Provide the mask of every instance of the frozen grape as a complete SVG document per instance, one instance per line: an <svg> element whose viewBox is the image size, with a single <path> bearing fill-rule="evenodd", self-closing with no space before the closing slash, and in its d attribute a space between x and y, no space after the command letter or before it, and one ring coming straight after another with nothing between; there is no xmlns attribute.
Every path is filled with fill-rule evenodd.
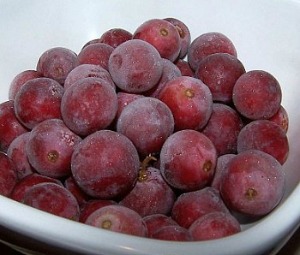
<svg viewBox="0 0 300 255"><path fill-rule="evenodd" d="M209 184L213 177L217 158L217 153L215 147L209 138L200 132L193 130L182 130L172 134L165 142L160 152L160 168L163 176L168 183L174 188L186 191L191 191L199 189Z"/></svg>
<svg viewBox="0 0 300 255"><path fill-rule="evenodd" d="M42 75L38 72L35 70L25 70L15 76L10 85L9 90L9 99L12 100L14 99L17 93L22 86L29 80L42 77Z"/></svg>
<svg viewBox="0 0 300 255"><path fill-rule="evenodd" d="M10 159L5 153L1 152L0 153L0 195L2 195L8 197L9 197L12 191L18 180L16 171L12 161Z"/></svg>
<svg viewBox="0 0 300 255"><path fill-rule="evenodd" d="M108 70L108 64L109 58L114 49L113 47L107 44L103 43L93 43L88 45L87 45L79 52L78 57L78 63L79 65L84 64L90 64L97 65L107 70Z"/></svg>
<svg viewBox="0 0 300 255"><path fill-rule="evenodd" d="M280 126L284 131L286 133L287 133L289 126L289 117L287 112L285 108L281 105L279 109L276 114L272 116L269 120L274 122Z"/></svg>
<svg viewBox="0 0 300 255"><path fill-rule="evenodd" d="M217 189L210 187L206 187L195 191L182 193L177 199L173 206L171 215L172 219L176 221L181 227L189 228L192 223L200 217L211 212L219 211L222 212L229 212L223 201Z"/></svg>
<svg viewBox="0 0 300 255"><path fill-rule="evenodd" d="M134 39L125 42L115 48L111 55L109 59L109 71L111 75L113 80L118 87L125 92L134 93L141 93L149 90L155 86L159 80L162 74L163 66L161 58L157 50L150 44L144 41L138 39Z"/></svg>
<svg viewBox="0 0 300 255"><path fill-rule="evenodd" d="M130 209L124 206L118 205L107 205L97 210L90 215L87 219L85 223L92 226L116 232L132 235L146 237L147 235L147 229L145 225L141 216L133 210Z"/></svg>
<svg viewBox="0 0 300 255"><path fill-rule="evenodd" d="M30 206L43 211L62 217L66 218L71 220L78 221L79 217L79 206L76 199L67 189L60 185L53 183L44 182L44 183L36 184L28 189L25 194L23 203Z"/></svg>
<svg viewBox="0 0 300 255"><path fill-rule="evenodd" d="M32 130L29 137L26 148L26 153L29 162L34 169L39 173L49 177L58 178L68 176L71 172L71 158L74 148L82 139L68 128L61 119L50 119L42 122L35 126Z"/></svg>
<svg viewBox="0 0 300 255"><path fill-rule="evenodd" d="M221 183L221 194L224 201L229 208L229 209L243 214L248 216L255 217L266 215L274 209L278 205L282 198L284 193L285 181L283 169L279 162L272 156L264 152L257 150L248 150L238 153L227 165Z"/></svg>
<svg viewBox="0 0 300 255"><path fill-rule="evenodd" d="M189 228L189 232L191 236L194 241L199 241L217 239L224 237L230 236L234 234L239 233L241 229L240 225L236 218L233 217L230 213L218 212L212 212L201 217L194 222Z"/></svg>
<svg viewBox="0 0 300 255"><path fill-rule="evenodd" d="M241 130L244 125L242 120L239 114L234 109L227 105L219 103L214 103L212 113L210 118L206 126L202 129L202 133L206 135L213 143L216 149L219 156L224 154L231 153L237 153L237 142L238 136Z"/></svg>
<svg viewBox="0 0 300 255"><path fill-rule="evenodd" d="M20 135L13 140L9 146L7 150L7 156L11 159L14 164L17 175L19 180L30 174L34 173L35 171L28 161L28 158L26 152L26 147L29 139L30 133L31 132L27 132Z"/></svg>
<svg viewBox="0 0 300 255"><path fill-rule="evenodd" d="M153 234L161 228L167 226L174 225L178 225L171 217L164 214L153 214L143 217L143 220L147 228L148 236L149 237L151 238Z"/></svg>
<svg viewBox="0 0 300 255"><path fill-rule="evenodd" d="M88 217L95 211L103 207L108 205L112 205L117 204L117 202L113 200L101 199L91 199L85 203L81 205L80 212L79 222L85 223Z"/></svg>
<svg viewBox="0 0 300 255"><path fill-rule="evenodd" d="M65 79L70 71L77 66L77 54L71 50L63 47L55 47L50 49L49 49L42 54L39 59L37 65L36 70L44 77L50 78L55 80L59 83L63 85Z"/></svg>
<svg viewBox="0 0 300 255"><path fill-rule="evenodd" d="M173 17L169 17L171 18L167 18L163 19L166 20L175 26L179 34L180 40L180 45L181 45L180 49L179 58L183 59L187 54L191 41L191 35L188 26L181 20L177 19Z"/></svg>
<svg viewBox="0 0 300 255"><path fill-rule="evenodd" d="M29 129L31 129L39 123L45 120L55 118L61 118L61 111L60 109L62 97L64 93L64 88L56 81L52 79L48 78L35 78L25 83L19 91L16 96L14 101L14 105L15 113L17 117L22 124Z"/></svg>
<svg viewBox="0 0 300 255"><path fill-rule="evenodd" d="M95 132L84 139L76 146L72 156L71 167L73 176L76 182L83 191L94 198L108 199L112 199L124 196L132 189L138 177L139 165L140 165L138 152L130 140L125 136L119 133L109 130L102 130Z"/></svg>
<svg viewBox="0 0 300 255"><path fill-rule="evenodd" d="M67 127L80 136L86 136L98 130L105 129L111 124L115 117L118 107L117 96L116 92L109 83L102 79L93 77L83 79L79 80L66 90L62 98L61 107L61 111L62 117Z"/></svg>
<svg viewBox="0 0 300 255"><path fill-rule="evenodd" d="M171 226L166 226L161 228L152 234L152 238L161 240L178 241L191 241L192 239L190 232L185 228L182 227L178 225L169 225Z"/></svg>
<svg viewBox="0 0 300 255"><path fill-rule="evenodd" d="M232 96L233 102L238 112L245 117L252 120L263 119L268 119L274 116L279 109L281 104L282 94L280 85L273 75L265 71L261 70L253 70L245 73L239 77L235 84L233 88L233 94Z"/></svg>
<svg viewBox="0 0 300 255"><path fill-rule="evenodd" d="M93 77L104 79L106 81L115 89L116 87L108 71L100 66L99 65L87 64L81 64L73 69L67 76L64 84L64 88L66 89L68 88L77 81L84 78Z"/></svg>
<svg viewBox="0 0 300 255"><path fill-rule="evenodd" d="M76 199L77 201L79 206L81 206L87 203L91 198L86 193L82 191L74 179L72 175L69 175L64 181L64 186L67 190L71 192Z"/></svg>
<svg viewBox="0 0 300 255"><path fill-rule="evenodd" d="M0 103L0 151L6 152L12 141L20 135L24 133L28 132L28 129L23 126L18 119L15 113L14 100L11 100Z"/></svg>
<svg viewBox="0 0 300 255"><path fill-rule="evenodd" d="M194 71L191 68L188 62L184 59L178 59L175 63L177 67L178 67L181 72L182 76L187 76L194 77L195 75Z"/></svg>
<svg viewBox="0 0 300 255"><path fill-rule="evenodd" d="M198 78L209 87L213 97L213 100L219 102L228 103L232 101L232 96L233 88L236 82L241 75L245 73L245 69L242 63L234 56L230 54L226 53L216 53L206 57L199 63L194 75Z"/></svg>
<svg viewBox="0 0 300 255"><path fill-rule="evenodd" d="M167 215L171 210L175 200L175 193L165 181L161 175L160 170L153 167L145 167L140 170L138 180L134 187L120 202L121 205L125 206L134 210L139 213L143 217L153 214L163 214Z"/></svg>
<svg viewBox="0 0 300 255"><path fill-rule="evenodd" d="M117 131L130 139L136 147L141 156L146 156L149 154L159 152L164 142L173 132L174 128L174 121L173 116L169 108L161 101L155 98L148 97L144 97L135 100L124 108L117 122Z"/></svg>
<svg viewBox="0 0 300 255"><path fill-rule="evenodd" d="M212 54L217 53L227 53L237 57L237 52L235 46L231 40L225 35L221 33L217 32L209 32L200 35L192 41L187 54L189 64L193 70L196 70L200 62L206 57Z"/></svg>
<svg viewBox="0 0 300 255"><path fill-rule="evenodd" d="M56 179L42 175L37 173L33 173L33 174L28 175L23 178L17 182L17 183L14 187L12 192L10 196L10 198L14 199L14 200L19 202L23 202L26 191L31 187L39 183L48 182L55 183L61 185L63 184L57 179Z"/></svg>
<svg viewBox="0 0 300 255"><path fill-rule="evenodd" d="M173 62L177 59L180 53L181 47L181 40L178 32L176 28L172 23L162 19L150 19L142 24L137 28L133 34L133 39L139 39L143 40L153 45L157 49L159 53L162 58L168 59Z"/></svg>
<svg viewBox="0 0 300 255"><path fill-rule="evenodd" d="M192 129L200 129L204 127L207 123L211 115L213 102L212 99L212 95L209 89L203 82L198 79L192 77L186 76L180 76L166 83L164 87L160 92L158 98L168 106L172 112L174 118L175 124L175 130Z"/></svg>
<svg viewBox="0 0 300 255"><path fill-rule="evenodd" d="M120 28L113 28L104 32L99 39L99 42L107 44L115 48L119 45L124 42L132 39L132 34L128 31L124 29Z"/></svg>
<svg viewBox="0 0 300 255"><path fill-rule="evenodd" d="M250 149L255 149L263 151L271 155L275 158L283 165L287 159L289 152L289 144L287 136L284 130L280 126L273 122L268 120L257 120L249 123L242 128L238 136L237 143L237 150L239 153Z"/></svg>

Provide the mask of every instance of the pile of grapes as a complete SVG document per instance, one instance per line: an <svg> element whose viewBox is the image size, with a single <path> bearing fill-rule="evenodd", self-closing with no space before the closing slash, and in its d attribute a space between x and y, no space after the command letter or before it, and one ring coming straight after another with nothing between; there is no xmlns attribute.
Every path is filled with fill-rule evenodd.
<svg viewBox="0 0 300 255"><path fill-rule="evenodd" d="M35 70L26 70L16 75L10 85L9 100L0 104L0 194L24 204L74 221L117 232L162 240L189 241L215 239L241 232L240 216L253 220L267 215L278 205L284 195L285 181L282 166L288 158L289 145L287 137L288 115L281 103L282 93L280 85L273 75L263 70L246 71L231 40L220 32L204 33L192 40L189 28L182 21L175 18L149 20L139 25L133 33L121 28L112 28L84 45L78 54L64 47L57 47L46 50L39 58Z"/></svg>

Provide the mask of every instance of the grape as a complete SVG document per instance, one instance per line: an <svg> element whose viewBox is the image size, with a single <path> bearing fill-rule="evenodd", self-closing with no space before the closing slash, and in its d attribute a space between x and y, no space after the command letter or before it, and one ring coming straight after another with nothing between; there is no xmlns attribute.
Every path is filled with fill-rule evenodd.
<svg viewBox="0 0 300 255"><path fill-rule="evenodd" d="M234 218L231 214L222 212L213 212L203 216L198 219L192 224L188 230L193 240L196 241L208 240L217 239L235 234L240 232L241 228L239 223L236 218Z"/></svg>
<svg viewBox="0 0 300 255"><path fill-rule="evenodd" d="M68 128L69 127L72 131L81 136L86 136L98 130L105 129L111 124L115 117L118 105L116 92L109 83L102 79L93 77L83 79L79 80L73 84L70 88L66 90L62 98L61 107L62 118Z"/></svg>
<svg viewBox="0 0 300 255"><path fill-rule="evenodd" d="M158 98L168 106L172 112L174 117L175 125L175 130L192 129L200 129L204 127L207 123L211 115L212 111L212 106L213 102L211 93L208 87L201 81L195 78L186 76L182 76L174 79L166 83L164 87L160 92Z"/></svg>
<svg viewBox="0 0 300 255"><path fill-rule="evenodd" d="M71 192L76 199L78 203L79 206L81 206L87 203L91 198L86 193L82 191L74 179L72 175L69 175L64 181L64 186L67 190Z"/></svg>
<svg viewBox="0 0 300 255"><path fill-rule="evenodd" d="M182 76L187 76L194 77L195 75L194 71L191 68L189 64L186 60L182 59L178 59L175 63L177 67L178 67L181 72Z"/></svg>
<svg viewBox="0 0 300 255"><path fill-rule="evenodd" d="M104 79L106 81L115 89L116 87L108 71L100 66L99 65L87 64L81 64L73 69L67 76L64 84L64 88L66 89L68 88L77 81L84 78L93 77Z"/></svg>
<svg viewBox="0 0 300 255"><path fill-rule="evenodd" d="M79 217L79 207L76 199L67 189L60 185L53 183L46 182L44 183L40 183L33 186L29 188L26 192L24 196L24 204L28 205L35 208L58 216L66 218L71 220L78 221Z"/></svg>
<svg viewBox="0 0 300 255"><path fill-rule="evenodd" d="M122 134L109 130L101 130L93 133L85 138L76 146L71 159L71 167L73 176L76 182L83 191L94 198L109 199L113 199L121 196L125 196L133 187L138 177L139 165L140 164L137 150L129 139Z"/></svg>
<svg viewBox="0 0 300 255"><path fill-rule="evenodd" d="M237 57L237 52L235 46L229 38L225 35L221 33L217 32L209 32L200 35L192 41L190 46L188 50L187 58L190 65L193 70L196 70L200 62L206 57L212 54L217 53L227 53Z"/></svg>
<svg viewBox="0 0 300 255"><path fill-rule="evenodd" d="M187 229L177 225L169 225L171 226L166 226L161 228L152 234L154 235L150 236L155 239L163 240L176 241L191 241L192 239L191 235Z"/></svg>
<svg viewBox="0 0 300 255"><path fill-rule="evenodd" d="M117 122L117 131L130 139L136 147L141 156L146 156L149 154L158 152L168 136L172 134L174 129L174 120L170 109L161 101L155 98L148 97L144 97L135 100L124 108Z"/></svg>
<svg viewBox="0 0 300 255"><path fill-rule="evenodd" d="M211 187L212 187L220 191L220 184L224 174L225 174L227 164L228 164L231 159L235 157L236 154L226 154L222 155L217 158L217 162L215 170L215 174L211 183Z"/></svg>
<svg viewBox="0 0 300 255"><path fill-rule="evenodd" d="M104 32L101 36L99 40L99 42L107 44L115 48L119 45L124 42L132 39L132 34L128 31L124 29L120 28L113 28Z"/></svg>
<svg viewBox="0 0 300 255"><path fill-rule="evenodd" d="M268 120L257 120L249 123L242 128L238 136L237 143L237 150L239 153L250 149L255 149L263 151L271 155L275 158L283 165L287 159L289 151L289 145L287 136L283 129L280 126L273 122Z"/></svg>
<svg viewBox="0 0 300 255"><path fill-rule="evenodd" d="M181 73L179 69L174 63L169 60L165 59L162 59L163 69L163 71L160 79L154 88L151 89L144 93L143 92L144 95L158 98L160 92L168 81L175 79L177 77L181 76Z"/></svg>
<svg viewBox="0 0 300 255"><path fill-rule="evenodd" d="M137 28L133 34L133 39L139 39L143 40L153 45L157 49L159 53L162 58L168 59L173 62L176 60L180 53L181 47L181 40L177 29L172 23L162 19L150 19L142 24Z"/></svg>
<svg viewBox="0 0 300 255"><path fill-rule="evenodd" d="M28 175L32 174L35 170L33 168L30 164L27 157L26 151L26 147L29 139L30 133L29 131L18 136L12 141L7 150L7 155L12 161L15 167L16 172L19 180L23 178Z"/></svg>
<svg viewBox="0 0 300 255"><path fill-rule="evenodd" d="M17 182L17 174L15 170L15 168L12 161L10 159L5 153L1 152L0 153L0 195L6 196L9 197L13 189Z"/></svg>
<svg viewBox="0 0 300 255"><path fill-rule="evenodd" d="M187 54L191 41L191 35L188 26L181 20L171 17L172 18L167 18L163 19L174 25L178 32L180 37L180 42L181 46L179 56L179 58L183 59Z"/></svg>
<svg viewBox="0 0 300 255"><path fill-rule="evenodd" d="M171 217L164 214L153 214L143 217L143 220L147 228L148 236L149 237L151 238L153 234L161 228L167 226L174 225L178 225Z"/></svg>
<svg viewBox="0 0 300 255"><path fill-rule="evenodd" d="M42 54L39 58L36 69L44 77L50 78L55 80L59 83L63 85L65 79L70 71L77 66L77 54L69 49L61 47L56 47L49 49Z"/></svg>
<svg viewBox="0 0 300 255"><path fill-rule="evenodd" d="M78 57L78 63L79 65L84 64L90 64L97 65L105 69L106 70L108 70L108 64L109 58L114 49L113 47L107 44L103 43L94 43L87 45L79 52Z"/></svg>
<svg viewBox="0 0 300 255"><path fill-rule="evenodd" d="M45 120L55 118L61 118L61 113L60 109L62 97L64 93L64 88L56 81L52 79L48 78L35 78L25 83L19 91L16 96L14 101L14 105L15 113L17 117L22 124L29 129L31 129L39 123Z"/></svg>
<svg viewBox="0 0 300 255"><path fill-rule="evenodd" d="M62 185L61 181L59 181L59 180L36 173L33 173L19 180L18 181L14 187L12 192L10 196L13 200L20 202L23 202L25 193L31 187L39 183L48 182L55 183L61 185Z"/></svg>
<svg viewBox="0 0 300 255"><path fill-rule="evenodd" d="M124 42L116 48L115 48L111 55L109 59L109 71L111 75L113 80L118 87L125 92L134 93L139 93L147 91L154 87L157 83L162 75L163 67L162 61L160 56L157 50L150 44L144 41L135 39Z"/></svg>
<svg viewBox="0 0 300 255"><path fill-rule="evenodd" d="M160 169L164 178L172 187L186 191L193 191L204 187L212 180L214 173L217 157L216 149L210 139L200 132L193 130L182 130L172 134L165 142L160 152Z"/></svg>
<svg viewBox="0 0 300 255"><path fill-rule="evenodd" d="M198 218L211 212L219 211L222 212L229 212L223 201L217 189L208 186L204 188L195 191L182 193L177 199L174 204L171 215L172 219L176 221L181 227L189 228L194 221L198 219Z"/></svg>
<svg viewBox="0 0 300 255"><path fill-rule="evenodd" d="M10 100L14 100L15 97L20 88L29 80L42 77L40 73L35 70L25 70L15 76L10 85L9 90L9 98Z"/></svg>
<svg viewBox="0 0 300 255"><path fill-rule="evenodd" d="M261 70L253 70L247 72L240 76L233 88L233 94L232 96L233 102L238 112L245 117L252 120L264 119L268 119L272 117L279 110L281 103L282 94L281 90L280 85L273 75L265 71Z"/></svg>
<svg viewBox="0 0 300 255"><path fill-rule="evenodd" d="M289 117L287 112L285 108L281 105L279 109L276 114L272 116L269 120L274 122L278 124L284 131L286 133L287 133L289 125Z"/></svg>
<svg viewBox="0 0 300 255"><path fill-rule="evenodd" d="M118 203L113 200L108 200L94 199L90 199L90 200L83 204L81 206L79 221L83 223L85 223L88 217L95 211L105 206L110 205L116 204Z"/></svg>
<svg viewBox="0 0 300 255"><path fill-rule="evenodd" d="M24 133L29 132L28 131L19 121L15 113L14 100L10 100L0 103L0 151L6 152L12 141L20 135Z"/></svg>
<svg viewBox="0 0 300 255"><path fill-rule="evenodd" d="M34 169L39 173L49 177L58 178L68 176L71 172L71 158L74 148L82 139L68 128L61 119L50 119L42 122L33 128L30 134L27 144L26 149L26 153L29 162Z"/></svg>
<svg viewBox="0 0 300 255"><path fill-rule="evenodd" d="M210 118L206 126L202 129L202 133L206 135L214 144L216 148L217 152L219 156L224 154L231 153L237 153L237 139L240 132L244 124L238 113L234 109L227 105L219 103L214 103L212 113Z"/></svg>
<svg viewBox="0 0 300 255"><path fill-rule="evenodd" d="M221 183L221 194L224 201L229 208L230 209L248 216L254 217L266 215L277 206L284 194L285 181L283 169L279 162L272 156L262 151L256 150L249 150L238 153L227 165Z"/></svg>
<svg viewBox="0 0 300 255"><path fill-rule="evenodd" d="M175 200L175 194L162 177L159 169L151 167L147 167L141 169L139 173L139 177L137 182L134 187L120 202L120 204L136 211L143 217L154 214L163 214L167 215L171 210Z"/></svg>
<svg viewBox="0 0 300 255"><path fill-rule="evenodd" d="M147 237L147 229L144 223L142 218L139 214L132 210L124 206L118 205L107 205L97 210L90 215L87 219L85 223L92 226L112 231L122 233L138 236Z"/></svg>
<svg viewBox="0 0 300 255"><path fill-rule="evenodd" d="M212 93L213 99L215 101L226 103L230 103L232 100L232 96L233 88L236 82L241 75L245 73L245 69L242 63L234 56L227 53L217 53L209 55L205 58L199 63L197 68L195 72L195 76L199 79L203 81L210 89Z"/></svg>

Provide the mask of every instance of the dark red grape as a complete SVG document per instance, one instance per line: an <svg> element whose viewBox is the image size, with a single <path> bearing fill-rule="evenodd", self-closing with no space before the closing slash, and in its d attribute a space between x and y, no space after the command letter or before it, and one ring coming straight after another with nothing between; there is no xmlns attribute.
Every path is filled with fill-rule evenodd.
<svg viewBox="0 0 300 255"><path fill-rule="evenodd" d="M6 152L12 141L20 135L28 132L28 128L27 130L19 121L15 113L14 100L11 100L0 103L0 151Z"/></svg>
<svg viewBox="0 0 300 255"><path fill-rule="evenodd" d="M62 217L66 218L71 220L78 221L79 217L79 206L76 199L67 189L60 185L53 183L46 182L44 183L40 183L33 186L28 189L25 194L23 203L30 206L43 211Z"/></svg>
<svg viewBox="0 0 300 255"><path fill-rule="evenodd" d="M109 83L102 79L93 77L82 79L76 82L69 88L65 92L62 98L61 107L61 111L62 117L65 123L72 131L81 136L86 136L98 130L105 129L111 124L115 117L118 107L117 96L116 92Z"/></svg>
<svg viewBox="0 0 300 255"><path fill-rule="evenodd" d="M247 72L240 76L233 88L233 94L232 96L233 102L238 112L245 117L252 120L263 119L268 119L275 115L279 109L281 104L282 94L280 85L273 75L265 71L261 70L253 70Z"/></svg>
<svg viewBox="0 0 300 255"><path fill-rule="evenodd" d="M210 118L206 126L202 129L202 133L206 135L214 144L216 148L218 155L221 155L231 153L237 153L237 139L240 132L244 124L238 113L234 109L227 105L219 103L214 103L212 113Z"/></svg>
<svg viewBox="0 0 300 255"><path fill-rule="evenodd" d="M192 41L188 51L188 56L187 54L189 64L193 70L196 70L200 62L206 57L212 54L217 53L226 53L230 54L234 56L237 56L237 52L235 47L231 40L225 35L221 33L217 32L209 32L200 35Z"/></svg>
<svg viewBox="0 0 300 255"><path fill-rule="evenodd" d="M192 223L200 217L211 212L219 211L222 212L228 212L228 210L219 194L218 190L208 186L202 189L190 192L186 192L181 194L177 199L172 209L171 217L182 227L189 228Z"/></svg>
<svg viewBox="0 0 300 255"><path fill-rule="evenodd" d="M212 180L214 173L217 157L217 153L215 147L209 138L200 132L193 130L181 130L171 135L165 142L160 152L160 168L163 176L170 185L175 188L186 191L193 191L204 187Z"/></svg>
<svg viewBox="0 0 300 255"><path fill-rule="evenodd" d="M116 48L115 48L111 55L109 59L109 71L115 84L122 90L126 92L133 93L139 93L147 91L154 87L157 83L162 75L163 67L162 61L160 56L157 50L150 44L144 41L135 39L124 42Z"/></svg>
<svg viewBox="0 0 300 255"><path fill-rule="evenodd" d="M21 87L29 80L42 77L42 75L38 72L35 70L25 70L15 76L10 85L9 90L9 99L12 100L16 97L15 96Z"/></svg>
<svg viewBox="0 0 300 255"><path fill-rule="evenodd" d="M118 205L107 205L97 210L90 215L87 219L85 223L92 226L116 232L132 235L146 237L147 235L147 229L145 225L141 216L133 210L130 209L124 206Z"/></svg>
<svg viewBox="0 0 300 255"><path fill-rule="evenodd" d="M159 229L155 232L152 234L151 238L162 240L177 241L191 241L192 239L190 232L185 228L182 227L178 225L168 225L170 226L165 226Z"/></svg>
<svg viewBox="0 0 300 255"><path fill-rule="evenodd" d="M52 79L48 78L37 78L30 80L24 84L17 94L14 101L14 105L15 113L17 117L22 124L29 129L31 129L39 123L45 120L55 118L61 118L61 112L60 108L61 104L61 100L64 93L64 88L56 81Z"/></svg>
<svg viewBox="0 0 300 255"><path fill-rule="evenodd" d="M174 117L175 125L175 130L192 129L200 129L204 127L207 123L211 115L213 102L212 99L212 95L209 89L203 82L198 79L192 77L186 76L180 76L166 83L164 87L160 92L158 98L168 106L172 112Z"/></svg>
<svg viewBox="0 0 300 255"><path fill-rule="evenodd" d="M241 232L241 227L237 219L233 217L230 213L218 212L213 212L203 216L198 219L190 226L189 231L191 238L195 241L199 241L217 239L224 237L230 236L237 233Z"/></svg>
<svg viewBox="0 0 300 255"><path fill-rule="evenodd" d="M94 43L87 45L79 52L78 57L78 63L79 65L84 64L89 64L98 65L103 68L107 70L108 70L108 61L110 56L114 49L113 47L107 44L103 43Z"/></svg>
<svg viewBox="0 0 300 255"><path fill-rule="evenodd" d="M272 211L278 204L282 198L284 193L285 182L284 173L281 164L272 156L262 151L256 150L248 150L238 153L227 165L220 186L221 194L224 201L231 211L232 210L244 214L244 215L256 217L265 215Z"/></svg>
<svg viewBox="0 0 300 255"><path fill-rule="evenodd" d="M29 162L37 172L46 176L57 178L68 176L71 172L71 158L74 148L82 139L68 128L61 119L50 119L42 122L35 126L32 130L29 137L26 148L26 152Z"/></svg>
<svg viewBox="0 0 300 255"><path fill-rule="evenodd" d="M278 125L272 121L266 120L257 120L249 123L242 128L238 136L237 143L237 151L242 152L251 149L255 149L263 151L271 155L275 158L283 165L287 159L289 152L289 144L288 140L287 135L283 129Z"/></svg>
<svg viewBox="0 0 300 255"><path fill-rule="evenodd" d="M174 120L170 109L161 101L155 98L148 97L144 97L135 100L124 108L117 122L117 131L130 139L136 147L138 151L142 156L146 156L151 153L155 153L160 151L161 147L169 135L173 134L174 126Z"/></svg>
<svg viewBox="0 0 300 255"><path fill-rule="evenodd" d="M140 165L138 152L130 140L125 136L116 132L108 130L100 130L102 131L97 131L83 139L75 148L72 157L71 165L73 177L81 189L90 196L103 199L112 199L117 197L124 196L132 189L138 177L139 165Z"/></svg>
<svg viewBox="0 0 300 255"><path fill-rule="evenodd" d="M124 42L132 39L132 34L128 31L124 29L120 28L113 28L104 32L99 39L99 42L107 44L115 48L119 45Z"/></svg>
<svg viewBox="0 0 300 255"><path fill-rule="evenodd" d="M12 192L12 191L18 180L17 175L14 164L6 154L2 152L0 152L0 195L4 196L9 197Z"/></svg>
<svg viewBox="0 0 300 255"><path fill-rule="evenodd" d="M44 77L50 78L56 80L58 83L63 84L68 74L71 70L77 66L77 54L71 50L66 48L60 47L56 47L49 49L42 54L39 59L37 65L36 70Z"/></svg>
<svg viewBox="0 0 300 255"><path fill-rule="evenodd" d="M159 52L161 57L168 59L173 62L177 59L180 53L181 47L181 40L178 32L176 28L172 23L162 19L150 19L142 24L137 28L133 34L133 39L140 39L145 41L149 43L155 47Z"/></svg>
<svg viewBox="0 0 300 255"><path fill-rule="evenodd" d="M227 53L217 53L209 55L205 58L199 63L194 75L207 85L210 89L214 100L219 102L228 103L232 101L232 96L233 88L237 80L241 75L245 73L245 69L241 61L237 59L237 57Z"/></svg>

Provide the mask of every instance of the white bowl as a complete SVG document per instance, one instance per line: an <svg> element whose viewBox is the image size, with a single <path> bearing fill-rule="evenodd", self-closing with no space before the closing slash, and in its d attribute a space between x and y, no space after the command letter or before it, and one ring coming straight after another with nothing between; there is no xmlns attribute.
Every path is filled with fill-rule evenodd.
<svg viewBox="0 0 300 255"><path fill-rule="evenodd" d="M153 1L149 0L73 1L44 1L38 0L30 1L16 0L10 1L0 0L0 81L1 87L0 102L8 100L8 89L11 81L16 74L26 69L34 69L38 58L43 51L54 46L63 46L78 52L86 42L99 36L105 31L114 27L121 27L133 32L137 26L148 19L172 17L180 19L188 25L193 38L205 32L217 31L226 34L236 45L238 56L248 70L255 69L263 69L273 74L281 84L283 92L283 104L289 114L290 120L288 135L290 143L290 152L288 160L284 165L287 187L283 201L272 213L259 222L243 226L243 232L226 238L210 241L181 243L177 242L159 241L119 234L63 219L26 206L4 197L0 197L0 239L22 249L48 254L56 254L151 255L155 254L190 255L234 255L275 254L276 249L284 243L300 222L300 188L298 184L300 180L300 115L299 106L300 84L300 1L292 0L245 0L241 1L227 0L212 0L208 1L192 0L181 1L161 0Z"/></svg>

